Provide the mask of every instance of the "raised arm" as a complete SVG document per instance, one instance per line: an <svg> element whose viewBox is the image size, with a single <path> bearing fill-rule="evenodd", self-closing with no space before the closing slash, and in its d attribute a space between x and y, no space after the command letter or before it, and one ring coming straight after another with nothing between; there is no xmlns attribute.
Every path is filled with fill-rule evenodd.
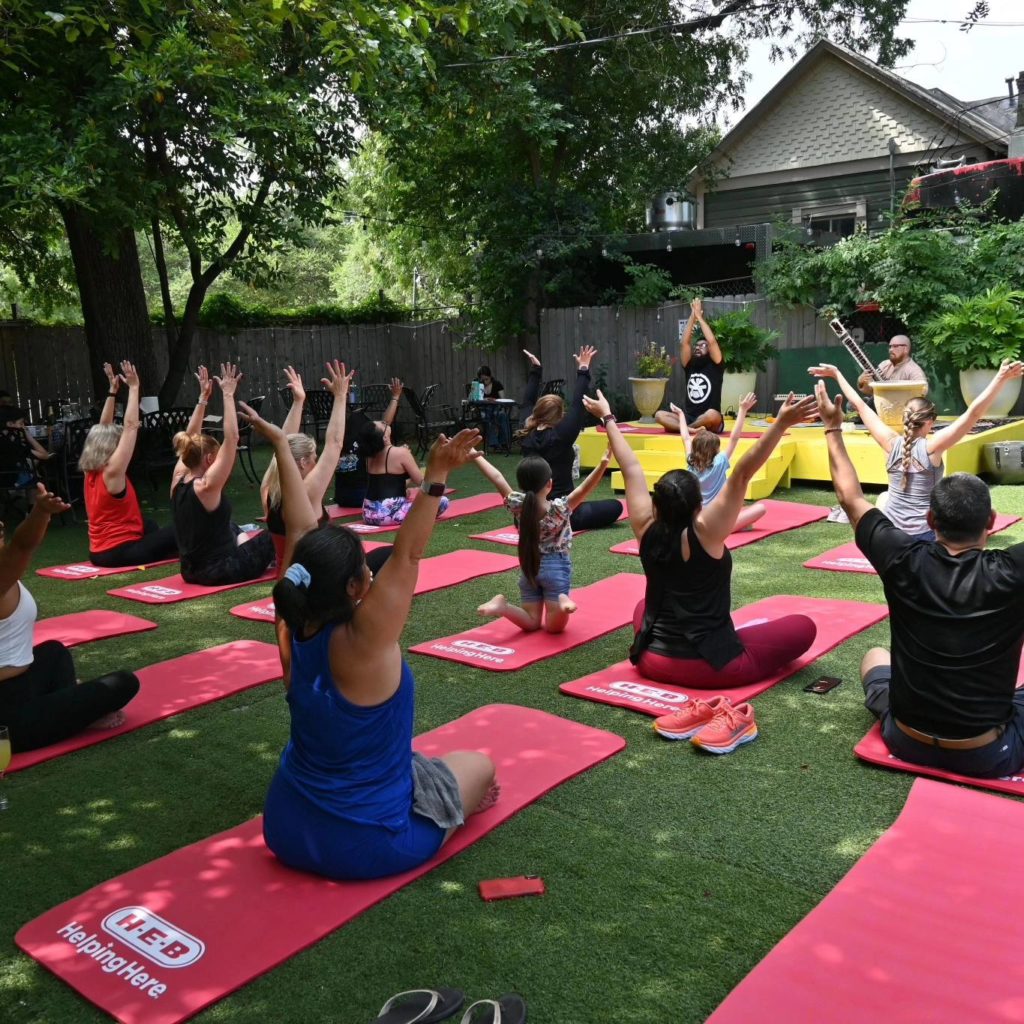
<svg viewBox="0 0 1024 1024"><path fill-rule="evenodd" d="M685 368L689 363L692 357L692 335L696 321L697 309L701 300L694 298L691 303L691 310L680 337L680 364Z"/></svg>
<svg viewBox="0 0 1024 1024"><path fill-rule="evenodd" d="M501 472L480 453L474 451L472 458L473 463L491 484L503 499L513 490Z"/></svg>
<svg viewBox="0 0 1024 1024"><path fill-rule="evenodd" d="M336 360L326 363L327 375L320 383L333 395L334 402L326 430L324 447L316 464L305 479L304 484L311 506L318 517L325 493L336 472L344 441L349 387L351 383L352 374L347 372L344 364Z"/></svg>
<svg viewBox="0 0 1024 1024"><path fill-rule="evenodd" d="M382 416L382 422L388 425L392 425L396 417L403 391L403 381L399 378L395 377L390 380L389 386L391 393L391 397L387 406Z"/></svg>
<svg viewBox="0 0 1024 1024"><path fill-rule="evenodd" d="M597 351L593 346L586 345L581 347L578 355L574 354L573 358L577 364L577 377L572 399L563 418L551 430L560 440L574 442L584 425L585 410L583 400L591 382L590 364Z"/></svg>
<svg viewBox="0 0 1024 1024"><path fill-rule="evenodd" d="M797 401L791 393L779 412L775 421L745 453L736 464L711 509L702 508L695 519L702 542L718 545L722 544L735 527L737 517L742 509L747 488L755 473L766 462L787 429L795 424L814 420L818 414L814 396L808 396Z"/></svg>
<svg viewBox="0 0 1024 1024"><path fill-rule="evenodd" d="M214 378L220 388L223 399L222 443L212 464L201 479L196 482L195 492L206 508L208 501L218 501L234 467L239 436L235 397L242 375L235 364L226 363L221 365L221 375ZM282 462L278 459L278 472L282 472Z"/></svg>
<svg viewBox="0 0 1024 1024"><path fill-rule="evenodd" d="M418 575L418 567L433 530L438 510L439 496L420 493L397 533L392 553L378 574L373 585L358 606L350 626L350 635L357 648L349 652L349 657L358 657L363 650L367 659L376 659L391 645L397 644L407 620ZM452 438L440 435L427 454L426 479L430 484L445 485L450 472L471 459L474 447L482 439L478 430L462 430Z"/></svg>
<svg viewBox="0 0 1024 1024"><path fill-rule="evenodd" d="M283 434L288 435L300 432L306 395L301 376L292 366L287 366L284 371L287 381L287 386L291 392L292 398L291 404L282 427Z"/></svg>
<svg viewBox="0 0 1024 1024"><path fill-rule="evenodd" d="M689 430L685 417L685 412L679 407L674 404L670 403L670 411L678 416L679 424L679 432L683 446L685 459L684 461L688 463L692 447L692 436Z"/></svg>
<svg viewBox="0 0 1024 1024"><path fill-rule="evenodd" d="M123 360L120 367L122 378L128 386L128 396L123 423L122 432L117 445L104 470L104 482L111 494L118 494L124 489L127 471L135 450L140 424L140 402L141 384L135 365Z"/></svg>
<svg viewBox="0 0 1024 1024"><path fill-rule="evenodd" d="M10 540L0 548L0 598L20 581L27 569L33 555L45 536L52 516L69 510L70 506L58 496L46 490L41 482L36 487L35 500L29 513L19 525Z"/></svg>
<svg viewBox="0 0 1024 1024"><path fill-rule="evenodd" d="M532 353L523 348L523 354L528 358L530 365L526 387L523 396L522 404L525 409L532 409L538 397L541 384L542 369L540 360Z"/></svg>
<svg viewBox="0 0 1024 1024"><path fill-rule="evenodd" d="M851 527L855 530L860 518L873 507L864 497L859 478L846 450L842 432L843 412L843 396L837 396L834 402L829 400L824 380L819 380L815 387L815 396L819 414L825 426L825 435L829 456L830 473L838 500L848 517Z"/></svg>
<svg viewBox="0 0 1024 1024"><path fill-rule="evenodd" d="M859 415L865 426L879 445L888 453L899 434L881 420L877 413L864 400L857 390L851 386L839 369L831 364L821 364L808 368L808 373L817 378L835 379L846 399Z"/></svg>
<svg viewBox="0 0 1024 1024"><path fill-rule="evenodd" d="M575 510L593 491L598 485L606 472L612 456L610 447L603 452L598 464L588 475L567 497L567 504L570 511Z"/></svg>
<svg viewBox="0 0 1024 1024"><path fill-rule="evenodd" d="M115 371L110 363L103 363L103 370L108 382L108 392L99 419L99 425L113 425L116 407L116 397L122 380Z"/></svg>
<svg viewBox="0 0 1024 1024"><path fill-rule="evenodd" d="M751 392L743 396L739 402L735 426L732 431L725 452L726 459L730 460L737 446L741 436L747 413L752 410L757 400L756 395Z"/></svg>
<svg viewBox="0 0 1024 1024"><path fill-rule="evenodd" d="M982 392L972 401L967 410L950 425L937 434L930 434L927 439L927 449L930 455L940 455L965 436L987 411L1003 387L1008 381L1021 378L1024 373L1024 362L1005 360L993 378Z"/></svg>
<svg viewBox="0 0 1024 1024"><path fill-rule="evenodd" d="M207 413L207 406L212 393L214 383L205 366L200 365L195 374L199 387L199 395L196 405L186 429L186 433L193 434L201 433L204 419Z"/></svg>
<svg viewBox="0 0 1024 1024"><path fill-rule="evenodd" d="M604 423L609 445L623 476L630 515L630 525L638 541L642 538L653 519L652 502L643 470L635 454L621 433L610 409L610 404L599 389L595 398L584 397L583 401L588 412Z"/></svg>
<svg viewBox="0 0 1024 1024"><path fill-rule="evenodd" d="M698 299L694 301L697 312L697 319L702 329L703 336L708 345L709 356L715 364L721 364L724 357L716 337L712 329L703 316L702 300Z"/></svg>

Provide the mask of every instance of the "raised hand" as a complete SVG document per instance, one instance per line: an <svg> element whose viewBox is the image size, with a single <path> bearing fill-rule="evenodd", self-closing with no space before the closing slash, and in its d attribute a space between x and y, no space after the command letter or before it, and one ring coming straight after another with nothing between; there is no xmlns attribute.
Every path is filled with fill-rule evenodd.
<svg viewBox="0 0 1024 1024"><path fill-rule="evenodd" d="M447 475L448 472L464 464L474 457L475 446L481 441L481 432L477 429L463 429L451 438L443 434L439 435L428 453L424 477L435 482L439 474Z"/></svg>
<svg viewBox="0 0 1024 1024"><path fill-rule="evenodd" d="M116 394L119 389L121 382L121 378L114 370L112 366L108 361L103 364L103 371L108 381L108 390L110 394Z"/></svg>
<svg viewBox="0 0 1024 1024"><path fill-rule="evenodd" d="M402 380L396 377L392 377L389 383L389 387L393 398L400 399L403 392L403 384Z"/></svg>
<svg viewBox="0 0 1024 1024"><path fill-rule="evenodd" d="M238 385L242 379L242 375L236 364L228 363L221 363L221 375L213 378L217 383L222 393L225 398L234 398Z"/></svg>
<svg viewBox="0 0 1024 1024"><path fill-rule="evenodd" d="M703 318L703 308L702 299L699 297L694 297L691 303L691 309L695 318Z"/></svg>
<svg viewBox="0 0 1024 1024"><path fill-rule="evenodd" d="M529 351L523 348L522 353L527 357L529 361L532 366L541 367L541 362L535 355Z"/></svg>
<svg viewBox="0 0 1024 1024"><path fill-rule="evenodd" d="M35 499L32 511L49 516L62 513L70 510L71 506L64 501L61 497L47 490L43 483L37 483L36 488Z"/></svg>
<svg viewBox="0 0 1024 1024"><path fill-rule="evenodd" d="M575 360L577 369L586 370L590 370L590 362L597 354L597 349L592 345L580 345L580 355L572 355Z"/></svg>
<svg viewBox="0 0 1024 1024"><path fill-rule="evenodd" d="M1008 380L1019 378L1024 374L1024 362L1013 360L1004 360L996 374L996 379L1001 383Z"/></svg>
<svg viewBox="0 0 1024 1024"><path fill-rule="evenodd" d="M207 369L204 365L200 365L197 369L195 376L198 382L200 392L198 401L203 403L208 402L212 393L213 385L213 379L211 378Z"/></svg>
<svg viewBox="0 0 1024 1024"><path fill-rule="evenodd" d="M273 443L276 438L285 436L281 427L262 418L259 413L246 403L239 400L238 407L240 413L252 427L254 431Z"/></svg>
<svg viewBox="0 0 1024 1024"><path fill-rule="evenodd" d="M306 395L301 376L292 366L288 366L283 370L287 380L286 386L291 390L293 403L301 403L305 401Z"/></svg>
<svg viewBox="0 0 1024 1024"><path fill-rule="evenodd" d="M583 404L586 410L597 419L602 419L606 416L611 415L610 403L599 388L596 392L596 397L583 396Z"/></svg>
<svg viewBox="0 0 1024 1024"><path fill-rule="evenodd" d="M822 363L808 368L809 375L819 378L838 379L839 371L835 365ZM862 378L867 374L861 374Z"/></svg>
<svg viewBox="0 0 1024 1024"><path fill-rule="evenodd" d="M819 380L815 387L815 399L819 415L826 428L841 427L843 420L843 394L838 394L833 402L829 398L824 380Z"/></svg>
<svg viewBox="0 0 1024 1024"><path fill-rule="evenodd" d="M784 428L801 423L815 421L818 417L818 408L815 395L809 395L797 400L791 391L776 417L776 422L781 423Z"/></svg>
<svg viewBox="0 0 1024 1024"><path fill-rule="evenodd" d="M746 394L740 399L739 404L740 409L745 413L748 413L753 410L757 402L757 397L755 393L751 392Z"/></svg>
<svg viewBox="0 0 1024 1024"><path fill-rule="evenodd" d="M141 385L136 367L130 361L124 360L120 363L121 378L128 386L132 390L139 390Z"/></svg>
<svg viewBox="0 0 1024 1024"><path fill-rule="evenodd" d="M334 397L335 401L342 401L346 398L354 371L347 373L345 364L336 360L326 362L327 377L321 379L321 383Z"/></svg>

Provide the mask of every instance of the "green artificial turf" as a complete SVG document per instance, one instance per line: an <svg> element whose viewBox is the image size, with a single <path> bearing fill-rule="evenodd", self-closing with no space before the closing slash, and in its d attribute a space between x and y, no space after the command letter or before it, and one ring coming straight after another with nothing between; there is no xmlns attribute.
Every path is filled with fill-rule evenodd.
<svg viewBox="0 0 1024 1024"><path fill-rule="evenodd" d="M624 658L629 641L627 628L513 674L492 673L430 658L409 656L417 681L417 731L429 730L490 701L524 704L617 733L629 744L619 755L559 787L459 855L195 1019L210 1022L370 1021L389 995L408 988L453 984L477 999L516 990L527 999L531 1021L570 1024L701 1021L786 932L823 897L894 819L905 799L913 778L861 765L851 751L872 722L862 703L856 668L866 648L889 641L885 623L859 635L755 701L761 738L728 757L713 758L655 737L649 716L561 696L556 686ZM12 937L22 924L82 890L258 814L288 728L283 692L275 682L17 774L3 784L11 808L0 816L0 857L4 881L0 912L0 1017L15 1022L83 1022L109 1019L16 949ZM160 622L155 632L78 647L74 655L83 678L121 667L134 668L237 638L273 639L270 626L229 617L228 609L265 586L165 607L133 605L105 594L128 579L151 581L169 573L167 568L86 583L30 578L42 617L97 607L133 612ZM779 593L880 601L882 589L874 576L805 570L804 559L851 539L849 527L820 523L770 538L734 552L733 607ZM509 572L417 598L402 642L405 647L475 625L475 606L498 591L516 595L516 573ZM640 572L639 560L609 553L607 548L631 535L626 523L580 536L574 543L574 585L579 587L618 572ZM467 537L507 522L501 510L441 524L435 532L429 554L467 547L495 548ZM544 897L483 903L476 892L481 878L539 874L549 889ZM82 559L87 551L84 525L53 526L33 567ZM238 522L256 518L258 494L236 474L231 488ZM1024 514L1024 490L1001 486L992 491L998 511ZM797 487L775 497L830 506L831 490ZM801 690L820 673L841 676L844 685L823 697ZM467 467L451 479L460 497L483 489L480 474ZM1024 539L1017 526L993 539L996 547ZM509 473L516 460L499 458L496 464ZM152 508L166 522L166 502Z"/></svg>

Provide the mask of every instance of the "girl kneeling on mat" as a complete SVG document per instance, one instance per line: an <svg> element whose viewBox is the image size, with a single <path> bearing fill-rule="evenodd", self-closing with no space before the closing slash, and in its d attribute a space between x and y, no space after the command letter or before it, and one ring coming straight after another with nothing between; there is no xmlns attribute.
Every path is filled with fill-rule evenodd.
<svg viewBox="0 0 1024 1024"><path fill-rule="evenodd" d="M517 481L521 490L514 491L499 471L481 455L476 454L476 465L504 499L505 506L512 513L519 531L518 552L521 570L519 583L522 607L511 605L501 593L478 608L478 613L484 617L501 616L528 631L534 631L542 627L549 633L560 633L565 629L569 616L577 607L569 596L572 567L570 554L572 542L571 514L598 485L610 461L611 453L606 450L597 466L580 485L566 497L550 499L553 483L551 466L543 459L535 456L524 458L517 467Z"/></svg>
<svg viewBox="0 0 1024 1024"><path fill-rule="evenodd" d="M730 436L725 453L721 452L721 439L718 435L706 429L700 429L693 435L688 428L683 410L671 403L670 411L678 415L678 429L684 445L688 469L696 475L700 486L703 506L708 507L724 487L733 454L740 438L747 413L755 406L756 396L751 392L741 398L734 428ZM737 518L734 531L747 530L767 513L765 506L759 502L743 508Z"/></svg>
<svg viewBox="0 0 1024 1024"><path fill-rule="evenodd" d="M398 644L411 607L420 562L431 534L449 471L468 461L480 432L464 430L451 439L440 436L428 454L424 485L397 535L391 556L375 579L368 569L360 537L342 526L318 527L284 433L243 406L255 429L273 444L280 471L288 568L273 590L284 681L290 714L290 736L266 799L263 826L267 847L288 866L336 879L370 879L407 871L431 859L470 813L488 808L498 797L493 761L477 751L452 752L437 760L411 753L414 717L414 678Z"/></svg>
<svg viewBox="0 0 1024 1024"><path fill-rule="evenodd" d="M44 538L52 515L68 511L70 506L39 484L32 509L8 543L0 543L0 723L8 726L12 751L23 752L65 740L90 726L112 729L124 721L120 711L138 692L140 682L132 672L118 671L78 684L72 655L64 645L55 639L32 645L37 610L35 602L21 581L33 555Z"/></svg>
<svg viewBox="0 0 1024 1024"><path fill-rule="evenodd" d="M600 390L596 399L585 399L588 410L605 424L611 448L624 477L631 525L640 547L640 557L647 580L645 599L637 607L634 617L635 638L629 658L643 675L654 681L714 690L746 685L765 677L806 651L815 639L816 625L807 615L791 615L736 630L731 619L731 554L724 544L742 511L745 492L754 473L765 463L787 428L817 416L814 395L795 402L791 394L775 421L737 463L715 501L713 513L703 506L698 478L687 470L671 470L654 485L653 500L638 458L622 435Z"/></svg>

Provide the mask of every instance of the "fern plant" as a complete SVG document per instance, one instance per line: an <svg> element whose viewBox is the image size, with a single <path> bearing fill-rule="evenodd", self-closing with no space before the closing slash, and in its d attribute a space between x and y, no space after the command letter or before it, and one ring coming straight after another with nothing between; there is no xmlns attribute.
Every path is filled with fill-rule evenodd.
<svg viewBox="0 0 1024 1024"><path fill-rule="evenodd" d="M946 357L958 370L979 369L997 369L1004 359L1020 359L1024 346L1024 291L1011 289L1008 285L998 285L976 295L965 297L950 295L943 300L941 311L924 324L921 339L926 350L934 357Z"/></svg>

